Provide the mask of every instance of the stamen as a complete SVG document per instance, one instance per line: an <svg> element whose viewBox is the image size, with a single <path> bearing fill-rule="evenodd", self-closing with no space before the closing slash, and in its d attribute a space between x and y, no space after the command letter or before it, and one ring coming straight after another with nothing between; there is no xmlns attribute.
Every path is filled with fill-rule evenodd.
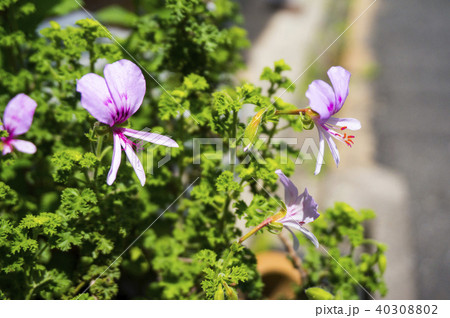
<svg viewBox="0 0 450 318"><path fill-rule="evenodd" d="M345 126L339 127L326 122L322 126L323 128L335 138L340 141L345 143L346 144L351 147L354 143L353 138L355 138L355 136L351 135L347 135L347 133L343 133L343 134L337 132L336 130L344 131L349 127Z"/></svg>
<svg viewBox="0 0 450 318"><path fill-rule="evenodd" d="M123 133L124 129L122 128L115 128L114 132L117 134L118 134L119 138L121 138L124 143L129 145L136 151L140 151L144 149L142 142L138 139L135 140L137 141L136 143L127 138Z"/></svg>
<svg viewBox="0 0 450 318"><path fill-rule="evenodd" d="M347 133L345 133L341 134L331 129L335 128L336 129L337 127L328 124L328 125L323 126L331 135L340 141L344 142L345 143L349 146L351 147L354 143L354 142L352 139L356 137L352 135L347 135ZM346 126L342 127L341 126L340 130L344 130L348 127Z"/></svg>

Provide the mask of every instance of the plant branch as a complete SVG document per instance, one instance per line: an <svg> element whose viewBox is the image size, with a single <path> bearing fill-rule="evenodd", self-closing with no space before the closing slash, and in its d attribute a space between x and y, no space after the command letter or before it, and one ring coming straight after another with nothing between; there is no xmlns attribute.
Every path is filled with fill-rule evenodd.
<svg viewBox="0 0 450 318"><path fill-rule="evenodd" d="M306 282L307 278L307 274L303 267L301 258L298 256L291 243L290 242L282 232L278 236L287 250L288 253L290 257L291 257L295 267L299 272L301 277L301 283L303 286Z"/></svg>

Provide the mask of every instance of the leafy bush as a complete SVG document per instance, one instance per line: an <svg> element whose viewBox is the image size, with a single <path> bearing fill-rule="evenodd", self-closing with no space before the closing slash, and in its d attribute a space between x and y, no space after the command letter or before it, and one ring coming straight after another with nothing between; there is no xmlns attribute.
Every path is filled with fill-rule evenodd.
<svg viewBox="0 0 450 318"><path fill-rule="evenodd" d="M38 24L52 16L65 14L77 8L72 0L42 1L11 0L0 3L0 109L2 113L9 100L19 93L25 93L38 103L33 122L25 137L38 147L34 155L13 152L0 158L0 297L7 299L111 299L115 298L180 299L261 298L263 285L251 250L233 242L243 233L235 226L236 218L245 219L247 226L256 226L277 211L279 200L266 194L277 189L276 169L292 174L299 151L288 147L288 159L276 155L277 146L269 142L280 129L276 111L290 111L297 108L272 96L282 88L292 91L295 85L282 73L290 68L282 60L264 69L261 78L271 83L268 91L248 83L233 88L231 75L243 65L241 50L248 46L245 31L237 25L242 21L236 4L228 0L205 1L195 0L140 1L139 15L117 7L110 7L97 13L101 22L127 27L131 33L125 38L115 38L98 22L88 18L78 21L75 26L63 28L56 22L38 32ZM139 64L146 80L147 90L141 109L126 123L135 129L148 128L168 135L179 144L178 148L148 146L141 154L147 174L147 183L142 187L129 165L122 165L113 184L108 187L106 180L111 161L112 137L82 106L76 89L77 81L87 73L101 73L104 65L125 58ZM313 223L313 230L334 257L370 292L384 289L381 276L384 269L384 246L364 238L362 221L374 216L365 210L360 214L344 204L338 204ZM307 284L299 287L298 297L305 297L305 287L321 286L340 298L358 298L359 286L328 257L305 241L302 245L309 246L303 264L308 276ZM239 122L238 113L245 104L254 104L262 114L253 127ZM310 117L301 114L285 119L297 132L315 127ZM222 138L223 153L218 157L215 144L202 144L200 157L191 156L198 138ZM263 161L244 159L250 154L243 151L242 142L246 145L258 144ZM373 243L377 250L354 254L355 247ZM224 162L222 156L235 152L238 164ZM340 243L350 241L351 254L343 254ZM248 204L241 198L244 191L253 193L253 201ZM269 141L260 142L258 134L267 134ZM171 159L159 167L158 162L168 155ZM2 130L2 138L7 138L6 130Z"/></svg>

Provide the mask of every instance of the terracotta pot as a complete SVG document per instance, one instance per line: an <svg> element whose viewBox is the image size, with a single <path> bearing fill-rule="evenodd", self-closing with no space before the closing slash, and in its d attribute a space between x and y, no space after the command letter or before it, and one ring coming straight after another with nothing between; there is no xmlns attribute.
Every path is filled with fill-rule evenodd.
<svg viewBox="0 0 450 318"><path fill-rule="evenodd" d="M294 299L295 296L294 287L301 284L301 276L298 270L293 265L285 253L276 251L266 251L256 255L257 261L257 268L261 275L264 283L265 284L263 292L263 297L270 299Z"/></svg>

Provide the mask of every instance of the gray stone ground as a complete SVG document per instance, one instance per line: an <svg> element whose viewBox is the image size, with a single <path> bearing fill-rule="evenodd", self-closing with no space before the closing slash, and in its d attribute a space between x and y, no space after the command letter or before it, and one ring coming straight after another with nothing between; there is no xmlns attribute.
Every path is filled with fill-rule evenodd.
<svg viewBox="0 0 450 318"><path fill-rule="evenodd" d="M422 299L450 299L450 254L449 243L450 221L449 217L450 195L449 185L450 175L450 60L450 2L446 0L423 1L419 0L379 0L380 4L371 43L379 66L379 75L375 82L375 101L377 105L374 114L374 123L377 146L376 160L393 169L406 178L410 191L410 208L413 232L414 262L417 268L416 277L418 284L418 297Z"/></svg>

